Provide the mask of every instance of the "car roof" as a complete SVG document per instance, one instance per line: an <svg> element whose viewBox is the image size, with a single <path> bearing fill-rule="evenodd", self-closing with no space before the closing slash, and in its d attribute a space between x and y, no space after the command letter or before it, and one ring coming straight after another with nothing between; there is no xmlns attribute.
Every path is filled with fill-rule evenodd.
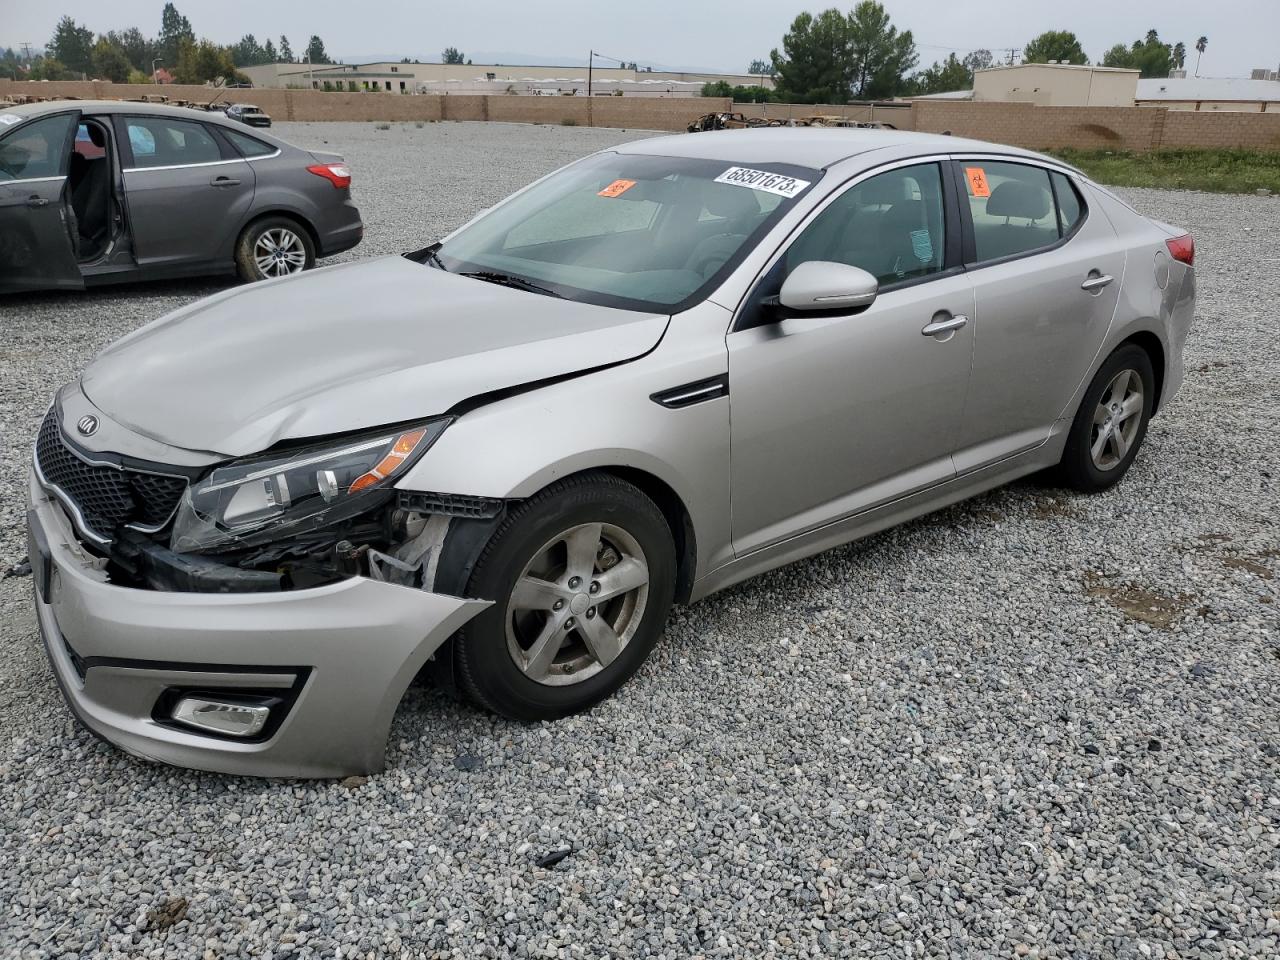
<svg viewBox="0 0 1280 960"><path fill-rule="evenodd" d="M671 156L739 163L782 163L822 169L864 153L892 149L896 156L909 157L914 155L960 153L998 153L1045 160L1064 166L1061 161L1019 148L942 134L932 134L884 129L772 127L682 134L635 141L614 148L618 153Z"/></svg>
<svg viewBox="0 0 1280 960"><path fill-rule="evenodd" d="M2 108L4 112L25 118L42 114L60 112L74 109L94 114L127 113L137 115L163 115L189 118L193 116L219 122L219 114L215 112L166 104L136 101L59 99Z"/></svg>

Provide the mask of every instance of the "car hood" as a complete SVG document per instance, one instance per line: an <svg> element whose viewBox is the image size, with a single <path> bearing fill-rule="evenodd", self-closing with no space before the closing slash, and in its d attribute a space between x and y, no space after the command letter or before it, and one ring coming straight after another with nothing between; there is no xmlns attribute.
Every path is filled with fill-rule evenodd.
<svg viewBox="0 0 1280 960"><path fill-rule="evenodd" d="M135 331L100 353L84 372L80 386L91 402L116 421L152 439L187 449L238 457L260 451L282 440L321 436L439 415L472 397L635 359L658 344L670 317L601 307L530 293L456 275L400 257L384 257L232 289L183 308Z"/></svg>

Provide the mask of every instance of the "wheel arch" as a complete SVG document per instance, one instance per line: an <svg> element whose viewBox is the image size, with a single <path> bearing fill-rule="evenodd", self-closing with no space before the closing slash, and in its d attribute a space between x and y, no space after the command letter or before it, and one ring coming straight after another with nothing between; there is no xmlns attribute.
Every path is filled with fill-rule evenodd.
<svg viewBox="0 0 1280 960"><path fill-rule="evenodd" d="M1129 344L1137 345L1147 353L1151 361L1155 379L1155 401L1152 408L1153 414L1159 410L1162 404L1164 386L1166 378L1166 353L1164 345L1158 335L1148 330L1139 330L1116 345L1111 354Z"/></svg>
<svg viewBox="0 0 1280 960"><path fill-rule="evenodd" d="M675 599L677 603L686 603L691 595L697 564L697 547L696 534L689 511L678 493L667 483L656 475L639 468L624 466L604 466L596 468L597 472L610 474L634 486L651 499L663 514L675 544L677 564Z"/></svg>
<svg viewBox="0 0 1280 960"><path fill-rule="evenodd" d="M316 258L320 257L320 244L319 235L314 225L307 216L291 208L275 206L255 213L247 219L236 235L235 246L238 246L240 239L256 224L265 219L276 217L286 218L294 221L305 229L312 243Z"/></svg>

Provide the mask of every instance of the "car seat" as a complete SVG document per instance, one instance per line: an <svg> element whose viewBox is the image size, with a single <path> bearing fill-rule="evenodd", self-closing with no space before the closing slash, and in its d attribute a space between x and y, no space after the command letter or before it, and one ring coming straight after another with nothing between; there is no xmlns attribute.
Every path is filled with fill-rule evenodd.
<svg viewBox="0 0 1280 960"><path fill-rule="evenodd" d="M80 259L89 259L96 255L109 239L110 221L110 167L108 154L91 160L78 153L73 153L69 168L72 208L76 216L80 243ZM94 124L87 124L90 141L97 147L106 148L105 133Z"/></svg>

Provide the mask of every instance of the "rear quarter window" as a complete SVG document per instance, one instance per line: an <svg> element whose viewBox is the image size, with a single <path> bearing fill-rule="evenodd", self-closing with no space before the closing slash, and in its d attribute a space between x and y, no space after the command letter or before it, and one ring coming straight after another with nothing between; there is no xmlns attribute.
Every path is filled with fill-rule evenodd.
<svg viewBox="0 0 1280 960"><path fill-rule="evenodd" d="M255 138L230 129L220 128L223 134L244 157L249 158L267 156L275 153L278 149L273 146Z"/></svg>

